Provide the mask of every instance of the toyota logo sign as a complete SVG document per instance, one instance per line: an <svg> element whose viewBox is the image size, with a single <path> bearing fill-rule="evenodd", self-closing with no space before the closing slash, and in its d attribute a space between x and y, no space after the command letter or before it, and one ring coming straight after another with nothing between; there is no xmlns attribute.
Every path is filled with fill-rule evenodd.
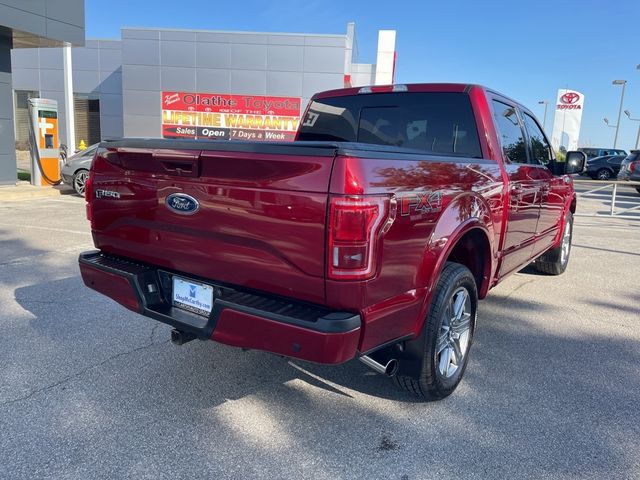
<svg viewBox="0 0 640 480"><path fill-rule="evenodd" d="M557 105L557 109L562 110L580 110L582 107L578 103L581 97L577 92L573 92L569 91L560 96L559 99L560 103Z"/></svg>
<svg viewBox="0 0 640 480"><path fill-rule="evenodd" d="M578 93L572 92L568 92L561 96L561 102L565 104L574 104L578 101L580 97Z"/></svg>

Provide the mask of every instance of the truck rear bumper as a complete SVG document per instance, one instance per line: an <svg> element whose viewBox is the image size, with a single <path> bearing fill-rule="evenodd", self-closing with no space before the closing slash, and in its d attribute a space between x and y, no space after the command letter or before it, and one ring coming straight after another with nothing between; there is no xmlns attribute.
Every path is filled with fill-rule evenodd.
<svg viewBox="0 0 640 480"><path fill-rule="evenodd" d="M361 319L358 314L331 311L325 308L262 293L244 291L206 279L198 278L192 280L214 286L215 296L211 313L206 317L172 306L172 278L174 274L184 277L182 274L95 251L81 253L79 258L80 270L84 283L89 287L111 298L131 310L167 324L202 339L210 339L238 347L263 350L277 354L325 364L338 364L352 359L356 354L361 328Z"/></svg>

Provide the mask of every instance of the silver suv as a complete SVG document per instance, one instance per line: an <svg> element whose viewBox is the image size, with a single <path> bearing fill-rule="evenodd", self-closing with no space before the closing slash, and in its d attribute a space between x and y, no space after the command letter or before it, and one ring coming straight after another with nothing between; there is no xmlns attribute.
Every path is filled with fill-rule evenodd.
<svg viewBox="0 0 640 480"><path fill-rule="evenodd" d="M627 181L631 181L640 183L640 150L631 150L631 153L623 160L618 176L618 180ZM640 185L635 186L636 190L640 193Z"/></svg>

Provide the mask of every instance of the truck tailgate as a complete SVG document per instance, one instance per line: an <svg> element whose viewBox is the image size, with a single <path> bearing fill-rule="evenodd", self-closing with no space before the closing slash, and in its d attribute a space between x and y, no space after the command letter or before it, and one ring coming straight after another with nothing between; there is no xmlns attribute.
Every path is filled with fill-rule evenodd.
<svg viewBox="0 0 640 480"><path fill-rule="evenodd" d="M325 241L325 221L332 164L336 149L332 144L309 144L213 143L147 139L126 139L103 144L93 163L91 212L94 241L99 250L174 270L186 276L198 277L318 303L324 303Z"/></svg>

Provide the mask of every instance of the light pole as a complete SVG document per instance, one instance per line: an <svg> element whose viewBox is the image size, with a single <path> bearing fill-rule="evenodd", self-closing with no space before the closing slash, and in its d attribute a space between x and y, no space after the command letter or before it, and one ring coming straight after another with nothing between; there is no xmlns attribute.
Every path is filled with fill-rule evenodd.
<svg viewBox="0 0 640 480"><path fill-rule="evenodd" d="M615 128L617 132L617 129L618 125L616 125L610 124L608 118L605 117L603 120L605 124L609 127L614 128Z"/></svg>
<svg viewBox="0 0 640 480"><path fill-rule="evenodd" d="M546 100L540 100L542 101L538 101L538 104L544 104L544 109L543 126L543 130L547 131L546 130L546 123L547 113L548 101Z"/></svg>
<svg viewBox="0 0 640 480"><path fill-rule="evenodd" d="M621 117L623 105L625 89L627 81L625 80L614 80L611 85L622 85L622 90L620 103L618 116L618 120L617 122L613 148L615 149L617 147L617 143L619 128Z"/></svg>
<svg viewBox="0 0 640 480"><path fill-rule="evenodd" d="M632 121L640 122L640 118L632 118L629 110L625 110L624 112L627 117ZM638 131L635 145L635 149L637 150L640 142L640 126L639 124Z"/></svg>

